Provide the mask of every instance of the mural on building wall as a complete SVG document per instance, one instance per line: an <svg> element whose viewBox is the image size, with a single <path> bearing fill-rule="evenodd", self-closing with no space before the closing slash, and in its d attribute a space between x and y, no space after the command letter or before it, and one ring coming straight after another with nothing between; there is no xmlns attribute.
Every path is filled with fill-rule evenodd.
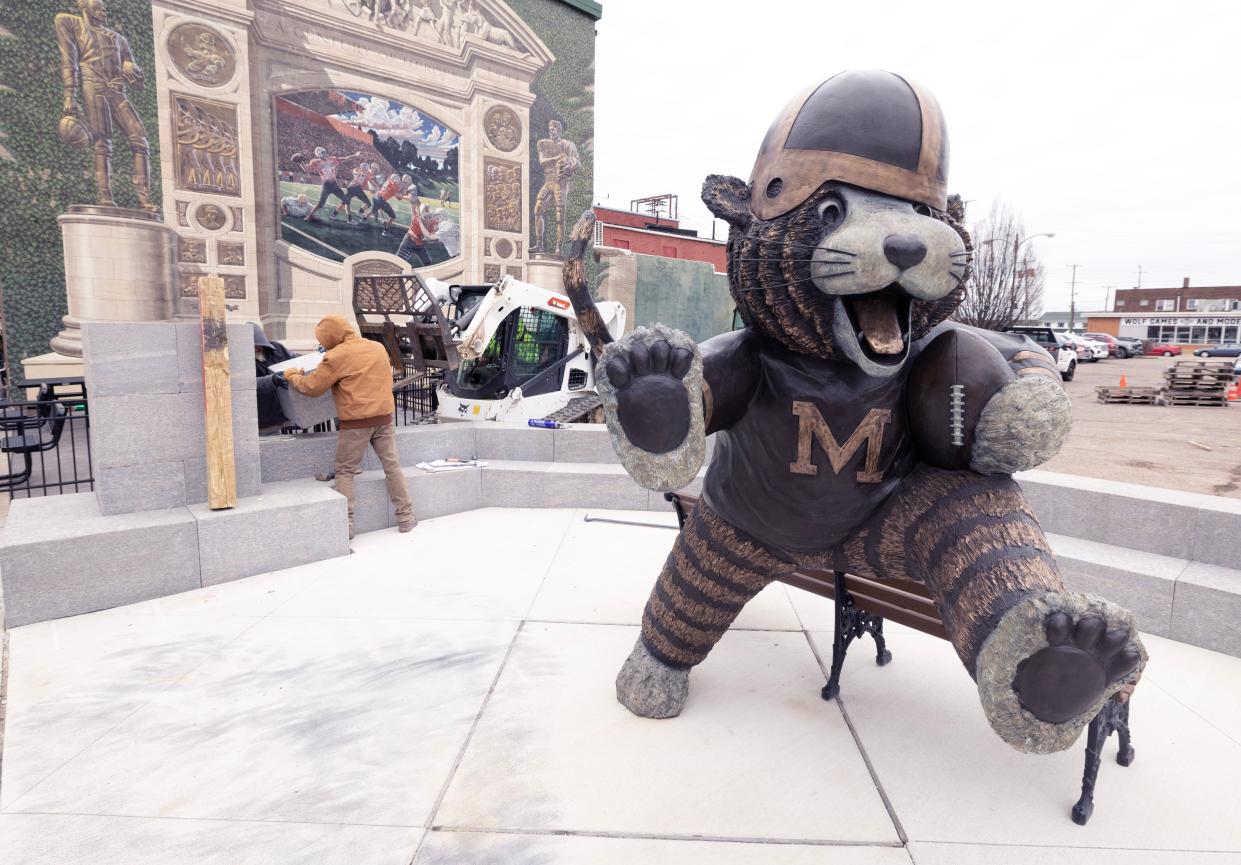
<svg viewBox="0 0 1241 865"><path fill-rule="evenodd" d="M553 211L568 215L562 220L568 223L561 233L565 238L576 216L591 206L593 193L594 29L595 20L585 15L564 15L564 4L556 0L508 0L509 7L536 32L557 60L531 87L537 97L530 109L529 130L530 211L530 252L538 252L540 244L549 253L556 253L556 239L552 221ZM559 140L574 147L576 165L566 178L564 165L572 161L549 158L559 146L540 146L542 141L556 141L549 128L553 120L560 124ZM593 273L596 264L589 259L586 267ZM556 203L556 186L560 187L560 203ZM540 236L540 220L544 228Z"/></svg>
<svg viewBox="0 0 1241 865"><path fill-rule="evenodd" d="M487 229L517 232L522 230L521 190L522 186L522 167L519 163L487 158L484 163L484 224Z"/></svg>
<svg viewBox="0 0 1241 865"><path fill-rule="evenodd" d="M195 22L190 22L176 26L168 37L167 44L169 56L178 72L195 83L205 87L217 87L228 83L233 77L236 67L236 54L231 42L225 37L208 26Z"/></svg>
<svg viewBox="0 0 1241 865"><path fill-rule="evenodd" d="M81 29L76 21L53 24L58 13L80 20L85 13L74 0L23 0L0 3L0 166L0 185L13 202L31 202L31 206L0 207L0 283L3 287L5 352L12 375L21 376L20 359L49 352L48 341L61 329L66 307L63 246L56 218L71 205L99 203L95 145L76 149L61 142L58 132L68 95L79 108L79 123L90 125L90 111L80 76L84 67L119 63L107 94L97 94L93 77L90 92L125 116L110 115L109 137L113 152L107 183L116 206L135 208L160 201L156 95L151 3L147 0L108 0L105 6L91 4L91 15L105 14L107 29L117 34L109 49L81 51ZM59 33L69 54L67 64L62 54ZM151 170L134 172L136 160ZM140 186L135 188L134 174L139 173Z"/></svg>
<svg viewBox="0 0 1241 865"><path fill-rule="evenodd" d="M416 268L455 258L460 252L459 134L442 122L409 105L383 97L343 90L320 90L285 94L275 98L279 215L283 240L336 262L360 251L381 251L398 254Z"/></svg>
<svg viewBox="0 0 1241 865"><path fill-rule="evenodd" d="M354 15L394 30L404 31L415 37L436 42L451 48L458 48L470 38L525 54L530 53L511 32L498 24L493 14L474 0L426 0L422 4L412 0L344 0L344 7Z"/></svg>
<svg viewBox="0 0 1241 865"><path fill-rule="evenodd" d="M174 94L172 114L175 126L176 146L174 153L175 187L179 189L223 195L241 196L236 107L194 97Z"/></svg>

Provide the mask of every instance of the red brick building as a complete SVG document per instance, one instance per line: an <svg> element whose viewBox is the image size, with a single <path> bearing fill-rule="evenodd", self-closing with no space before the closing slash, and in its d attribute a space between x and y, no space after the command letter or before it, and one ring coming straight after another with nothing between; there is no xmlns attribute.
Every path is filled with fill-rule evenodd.
<svg viewBox="0 0 1241 865"><path fill-rule="evenodd" d="M1214 286L1192 287L1187 277L1180 287L1160 287L1118 290L1112 312L1088 313L1087 331L1126 336L1162 343L1175 343L1189 349L1236 342L1241 338L1241 286Z"/></svg>
<svg viewBox="0 0 1241 865"><path fill-rule="evenodd" d="M1189 278L1185 278L1181 287L1162 288L1158 287L1117 290L1113 311L1135 314L1145 313L1230 312L1241 310L1241 286L1213 286L1191 287Z"/></svg>
<svg viewBox="0 0 1241 865"><path fill-rule="evenodd" d="M597 206L593 208L597 220L595 241L596 245L630 250L635 253L661 257L706 262L711 264L718 273L726 272L726 241L699 238L695 231L680 228L679 220Z"/></svg>

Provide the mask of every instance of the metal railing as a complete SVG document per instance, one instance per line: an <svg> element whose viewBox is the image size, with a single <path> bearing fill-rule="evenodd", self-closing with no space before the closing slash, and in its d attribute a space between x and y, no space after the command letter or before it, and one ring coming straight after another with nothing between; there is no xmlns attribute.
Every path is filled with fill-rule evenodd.
<svg viewBox="0 0 1241 865"><path fill-rule="evenodd" d="M88 401L84 380L80 377L33 380L10 385L0 399L0 447L8 471L0 476L0 492L18 498L90 491L93 487L90 445L90 425Z"/></svg>
<svg viewBox="0 0 1241 865"><path fill-rule="evenodd" d="M435 423L438 406L438 399L436 391L443 379L443 371L429 370L417 378L394 388L393 392L395 404L395 425L399 427ZM292 435L307 433L333 432L338 429L337 421L333 420L314 425L308 429L292 426L280 429L281 434Z"/></svg>

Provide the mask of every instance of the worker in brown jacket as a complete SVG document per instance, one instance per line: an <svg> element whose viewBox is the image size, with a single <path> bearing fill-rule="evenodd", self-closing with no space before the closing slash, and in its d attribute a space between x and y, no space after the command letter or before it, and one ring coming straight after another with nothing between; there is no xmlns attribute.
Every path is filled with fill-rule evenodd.
<svg viewBox="0 0 1241 865"><path fill-rule="evenodd" d="M285 370L285 376L292 388L309 397L317 397L331 388L337 411L339 426L336 454L336 489L348 499L349 537L354 536L354 481L360 471L368 443L373 447L384 468L389 498L393 504L400 532L410 531L416 524L395 441L394 414L395 406L392 390L392 370L387 352L379 343L360 337L343 316L334 314L325 317L316 325L315 336L326 352L317 368L308 374L299 369Z"/></svg>

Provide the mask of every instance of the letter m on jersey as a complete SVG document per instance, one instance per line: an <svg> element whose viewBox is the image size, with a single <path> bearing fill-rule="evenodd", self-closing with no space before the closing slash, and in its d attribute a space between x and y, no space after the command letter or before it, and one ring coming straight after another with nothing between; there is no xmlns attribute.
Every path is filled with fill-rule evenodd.
<svg viewBox="0 0 1241 865"><path fill-rule="evenodd" d="M865 442L866 452L864 466L856 475L858 483L880 483L883 475L878 468L884 430L891 419L891 411L887 409L871 409L843 445L838 444L818 408L812 403L804 401L793 401L792 413L798 417L798 444L797 461L790 463L790 472L812 476L818 475L818 467L812 460L812 444L815 439L825 452L833 472L838 475Z"/></svg>

